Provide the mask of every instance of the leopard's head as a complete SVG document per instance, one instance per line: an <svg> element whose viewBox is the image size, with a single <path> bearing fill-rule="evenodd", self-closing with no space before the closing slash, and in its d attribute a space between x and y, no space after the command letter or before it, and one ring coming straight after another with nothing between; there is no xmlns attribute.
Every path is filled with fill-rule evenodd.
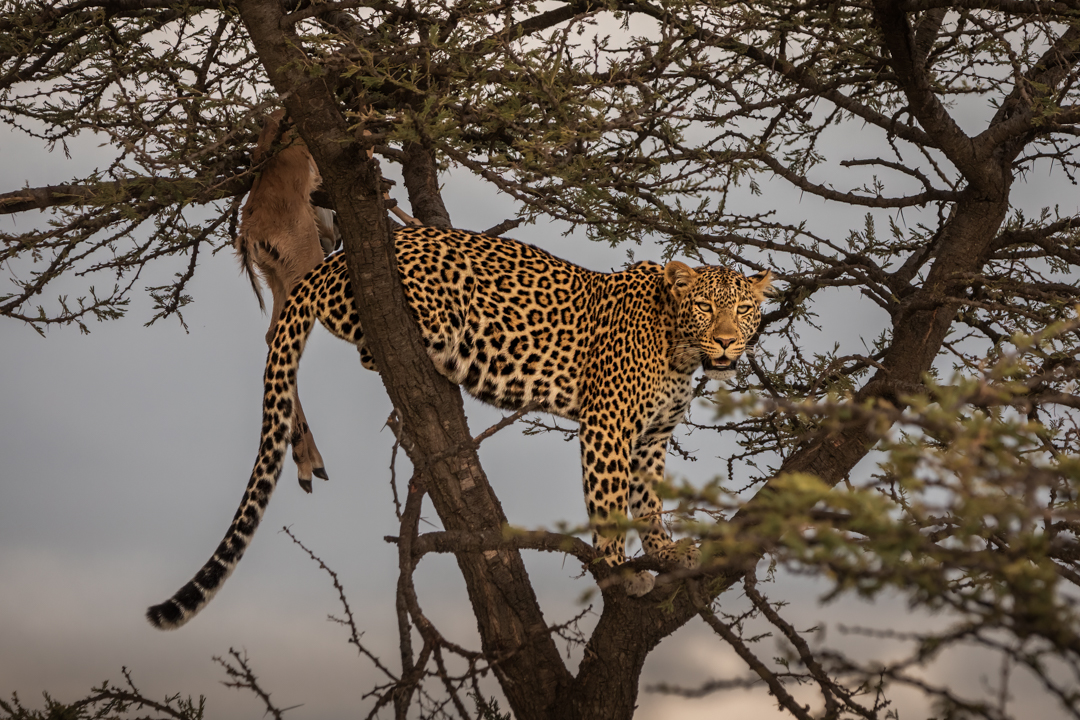
<svg viewBox="0 0 1080 720"><path fill-rule="evenodd" d="M772 274L768 270L749 276L724 268L707 266L694 268L673 260L664 267L664 281L676 307L676 334L672 360L681 365L696 365L699 361L707 376L713 379L727 380L734 376L736 363L757 331L761 318L760 307L771 286Z"/></svg>

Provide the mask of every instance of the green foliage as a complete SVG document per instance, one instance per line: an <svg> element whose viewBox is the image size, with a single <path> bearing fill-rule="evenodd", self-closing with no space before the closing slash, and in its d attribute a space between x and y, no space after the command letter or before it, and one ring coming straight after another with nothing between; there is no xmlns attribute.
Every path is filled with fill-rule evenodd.
<svg viewBox="0 0 1080 720"><path fill-rule="evenodd" d="M305 74L323 79L356 131L369 131L381 162L403 166L417 146L454 172L470 173L516 203L517 221L556 221L590 239L613 244L659 241L661 254L777 272L777 294L764 308L762 352L742 365L731 389L711 398L720 420L691 429L721 433L723 482L671 489L714 571L704 586L715 595L740 578L753 607L744 616L695 609L795 717L806 715L783 683L815 683L828 716L888 717L890 689L898 683L926 693L942 716L1008 717L1007 688L993 708L910 674L966 642L999 654L1007 667L1022 666L1075 716L1079 697L1049 666L1080 674L1079 624L1070 598L1079 584L1080 332L1076 326L1080 215L1016 191L1046 172L1075 185L1080 92L1076 10L1067 3L891 3L683 2L561 5L421 0L404 4L302 5L293 16ZM276 105L242 23L231 8L209 3L32 3L0 1L0 121L62 150L92 137L112 150L101 166L65 183L0 194L1 212L49 209L48 223L0 236L0 261L11 280L0 292L0 315L41 327L121 317L141 272L164 263L170 275L147 288L156 319L181 314L199 258L226 246L236 229L237 210L255 172L249 155L260 113ZM827 586L826 600L852 593L875 601L892 595L947 619L945 629L899 636L890 627L872 631L914 646L908 656L881 665L814 650L757 587L757 564L812 576ZM788 643L771 665L754 654L763 622ZM670 452L705 461L707 445L680 439ZM664 602L672 615L691 594L680 589ZM499 707L476 695L477 712L498 718ZM42 298L74 281L86 290L62 291L50 307ZM849 328L855 310L866 327Z"/></svg>
<svg viewBox="0 0 1080 720"><path fill-rule="evenodd" d="M847 429L867 427L878 440L870 456L878 471L849 477L838 487L815 475L797 472L781 473L751 499L719 482L701 492L687 485L679 489L684 511L703 513L713 520L682 525L689 535L707 538L701 549L706 558L735 567L755 563L764 545L772 565L824 582L826 603L852 592L871 600L900 596L937 619L925 633L897 633L885 622L874 628L847 629L910 645L911 652L865 664L847 658L840 663L855 685L877 682L879 691L912 683L909 667L926 667L961 646L976 646L1001 657L1003 667L1024 667L1067 708L1076 708L1080 696L1060 674L1074 671L1080 652L1080 619L1069 585L1076 585L1076 519L1080 514L1080 438L1074 413L1038 404L1041 396L1053 395L1067 404L1077 381L1073 372L1062 372L1061 359L1074 356L1078 321L1052 323L1034 336L1013 336L1011 352L1001 353L945 383L928 376L918 390L902 398L903 410L881 400L857 405L834 395L822 401L734 401L725 393L720 404L723 413L791 417L787 432L802 433L810 426L824 442ZM783 630L780 607L761 596L748 616L709 621L731 642L755 643L761 636L742 636L765 623ZM961 700L946 688L919 685L947 714L962 711L972 716L994 716L990 704ZM832 663L842 656L822 652ZM789 660L776 660L790 672Z"/></svg>

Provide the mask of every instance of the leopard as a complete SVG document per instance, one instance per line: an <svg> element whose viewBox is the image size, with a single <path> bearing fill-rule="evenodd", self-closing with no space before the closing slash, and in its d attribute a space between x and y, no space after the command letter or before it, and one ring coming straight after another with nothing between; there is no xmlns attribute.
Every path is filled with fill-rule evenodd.
<svg viewBox="0 0 1080 720"><path fill-rule="evenodd" d="M426 351L438 371L481 401L505 410L536 409L577 422L584 495L595 548L612 567L626 562L624 521L632 517L645 553L689 567L698 562L697 547L673 540L662 520L663 504L655 486L664 476L667 449L673 430L683 419L694 395L693 376L700 367L708 378L727 380L734 376L736 363L758 331L762 305L774 279L769 269L749 275L720 266L691 267L675 259L663 265L648 261L609 273L588 270L520 241L473 232L424 226L397 229L393 239L399 277ZM299 361L316 318L334 335L358 346L363 367L378 371L366 341L343 253L329 256L298 283L283 307L265 365L260 450L239 507L221 544L196 575L170 599L147 610L146 617L155 628L174 629L186 623L210 601L237 565L252 539L279 478L296 416L294 394ZM626 579L626 594L640 598L653 590L654 575L642 570Z"/></svg>

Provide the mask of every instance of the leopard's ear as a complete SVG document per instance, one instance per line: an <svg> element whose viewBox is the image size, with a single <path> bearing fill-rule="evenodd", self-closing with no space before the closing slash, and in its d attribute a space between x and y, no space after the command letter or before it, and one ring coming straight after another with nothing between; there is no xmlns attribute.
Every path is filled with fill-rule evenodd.
<svg viewBox="0 0 1080 720"><path fill-rule="evenodd" d="M774 276L770 270L765 270L746 277L750 283L751 289L759 303L763 301L766 296L772 296L775 292L772 286Z"/></svg>
<svg viewBox="0 0 1080 720"><path fill-rule="evenodd" d="M664 278L666 286L676 301L680 301L686 296L689 291L694 279L698 275L695 271L685 264L678 261L671 261L664 267Z"/></svg>

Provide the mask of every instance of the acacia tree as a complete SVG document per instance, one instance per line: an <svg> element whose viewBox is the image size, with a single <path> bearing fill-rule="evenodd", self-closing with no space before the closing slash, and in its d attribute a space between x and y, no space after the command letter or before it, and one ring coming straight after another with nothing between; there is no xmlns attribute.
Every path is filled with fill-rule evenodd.
<svg viewBox="0 0 1080 720"><path fill-rule="evenodd" d="M253 171L249 158L258 113L282 103L318 162L327 204L337 210L365 333L399 417L399 437L417 469L400 519L400 666L377 702L405 718L426 678L440 678L449 701L436 712L469 716L459 693L481 671L493 672L516 718L620 718L632 716L644 659L660 640L699 618L746 663L747 676L669 692L699 693L763 682L782 708L796 717L888 717L895 688L919 689L948 717L1008 717L1011 669L1021 667L1072 716L1080 715L1080 639L1073 600L1080 576L1077 539L1078 431L1077 216L1066 208L1024 207L1015 197L1026 178L1047 170L1075 185L1080 4L1073 2L571 2L547 8L508 2L161 3L156 0L6 4L0 46L4 120L51 144L91 130L118 148L114 164L92 177L0 195L4 213L50 208L53 227L4 237L2 260L13 271L0 314L38 326L118 317L143 266L188 257L174 284L151 288L159 317L180 316L199 253L228 242ZM703 567L681 572L644 556L629 565L664 573L649 597L629 599L585 543L553 532L505 533L506 519L479 462L458 394L428 363L395 276L379 163L399 164L412 213L427 225L452 224L438 186L448 169L474 174L518 202L518 222L553 218L609 243L659 240L669 252L778 272L782 288L762 321L768 354L749 359L731 390L714 398L720 421L712 426L740 447L708 488L679 488L679 530L702 543ZM914 606L949 612L942 630L903 635L876 630L908 651L889 661L852 658L796 629L757 583L761 561L824 578L837 594L900 591ZM602 588L603 609L576 673L564 665L526 574L521 549L565 551L580 559ZM425 617L411 583L417 561L431 551L456 555L482 637L476 653L453 646ZM810 355L799 344L826 292L839 288L885 311L869 346ZM781 186L867 213L841 237L801 221L797 208L741 213L747 194ZM958 645L976 645L1001 657L1001 688L969 697L919 671ZM116 277L113 291L31 309L59 276ZM430 498L446 529L420 535L417 521L422 497ZM765 626L780 639L786 654L773 658L755 642ZM456 679L446 672L443 655L457 653L469 670ZM750 601L745 614L724 613L734 587ZM834 139L859 133L859 155Z"/></svg>

